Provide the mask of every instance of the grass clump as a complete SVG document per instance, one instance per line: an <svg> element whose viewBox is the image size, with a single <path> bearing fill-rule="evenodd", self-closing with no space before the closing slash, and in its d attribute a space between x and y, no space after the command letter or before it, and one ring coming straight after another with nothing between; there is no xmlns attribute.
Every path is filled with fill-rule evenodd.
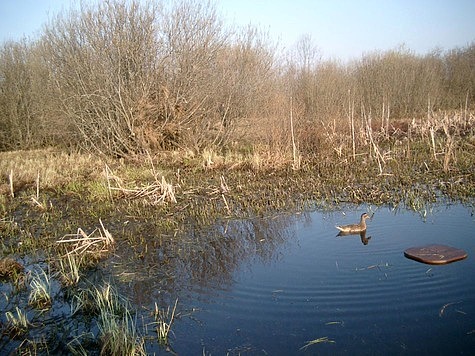
<svg viewBox="0 0 475 356"><path fill-rule="evenodd" d="M16 314L10 311L5 313L6 320L7 318L6 333L12 338L19 337L23 335L28 331L30 324L28 320L27 314L17 307L15 307Z"/></svg>
<svg viewBox="0 0 475 356"><path fill-rule="evenodd" d="M70 286L77 285L80 280L82 269L93 265L99 260L107 255L114 248L115 241L110 232L105 228L101 219L99 219L101 227L95 229L89 234L79 227L76 234L66 234L60 239L56 241L56 246L62 250L62 254L58 259L58 271L59 277L64 286Z"/></svg>
<svg viewBox="0 0 475 356"><path fill-rule="evenodd" d="M172 324L174 320L178 300L177 298L172 309L168 306L167 309L160 309L155 302L155 309L153 313L154 319L155 319L156 329L159 344L163 346L169 346L169 336L171 329Z"/></svg>
<svg viewBox="0 0 475 356"><path fill-rule="evenodd" d="M59 272L60 280L64 286L71 286L76 285L80 281L81 275L81 259L79 256L72 254L67 254L59 259Z"/></svg>
<svg viewBox="0 0 475 356"><path fill-rule="evenodd" d="M145 344L144 338L138 334L136 320L132 314L132 310L127 299L122 297L110 283L105 283L101 286L90 286L75 293L71 302L71 316L81 313L95 318L99 332L97 336L101 351L100 355L146 355ZM82 344L81 339L86 339L84 342L90 343L95 336L91 334L84 334L74 340L67 345L74 354L86 354L86 347Z"/></svg>
<svg viewBox="0 0 475 356"><path fill-rule="evenodd" d="M110 251L115 242L114 239L110 233L104 226L100 219L101 229L96 228L89 234L87 234L79 227L76 234L65 234L61 240L55 241L59 244L67 244L67 251L66 255L76 254L77 255L88 255L95 259L99 259L104 254Z"/></svg>
<svg viewBox="0 0 475 356"><path fill-rule="evenodd" d="M40 272L36 272L32 279L30 283L30 287L31 289L28 301L28 304L36 308L41 310L45 310L50 308L52 304L51 289L51 279L49 275L43 270Z"/></svg>
<svg viewBox="0 0 475 356"><path fill-rule="evenodd" d="M93 287L90 293L92 300L98 314L98 324L100 332L101 350L101 355L146 355L144 340L137 333L136 322L132 315L127 300L121 297L115 288L107 283L99 288Z"/></svg>

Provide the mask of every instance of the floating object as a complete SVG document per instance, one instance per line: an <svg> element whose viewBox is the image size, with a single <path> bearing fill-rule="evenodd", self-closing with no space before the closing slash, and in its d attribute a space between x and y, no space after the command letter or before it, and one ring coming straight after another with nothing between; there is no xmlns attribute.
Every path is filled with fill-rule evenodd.
<svg viewBox="0 0 475 356"><path fill-rule="evenodd" d="M339 226L336 226L337 229L343 232L348 233L358 233L366 230L366 224L365 220L371 217L366 213L362 213L359 224L355 224Z"/></svg>
<svg viewBox="0 0 475 356"><path fill-rule="evenodd" d="M438 265L445 264L465 259L468 255L466 251L449 246L434 244L424 246L408 248L404 252L405 257L409 258L422 263Z"/></svg>

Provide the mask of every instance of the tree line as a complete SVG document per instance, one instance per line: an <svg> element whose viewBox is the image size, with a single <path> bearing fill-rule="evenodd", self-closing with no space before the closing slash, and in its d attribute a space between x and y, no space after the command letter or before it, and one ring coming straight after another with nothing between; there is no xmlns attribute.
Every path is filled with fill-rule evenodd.
<svg viewBox="0 0 475 356"><path fill-rule="evenodd" d="M475 96L475 42L464 47L445 51L436 49L424 55L418 55L402 46L392 50L367 54L348 63L322 59L310 36L305 36L290 50L285 52L264 33L253 27L233 28L225 25L213 4L194 0L180 0L166 6L156 2L111 0L92 5L81 4L79 9L64 12L51 19L35 40L7 41L0 45L0 151L54 146L78 148L106 155L119 157L158 150L184 148L199 152L208 147L224 147L233 139L241 121L251 117L262 118L262 125L271 125L285 121L291 111L296 119L318 131L320 127L346 119L352 110L378 119L384 127L394 120L418 117L437 110L473 109Z"/></svg>

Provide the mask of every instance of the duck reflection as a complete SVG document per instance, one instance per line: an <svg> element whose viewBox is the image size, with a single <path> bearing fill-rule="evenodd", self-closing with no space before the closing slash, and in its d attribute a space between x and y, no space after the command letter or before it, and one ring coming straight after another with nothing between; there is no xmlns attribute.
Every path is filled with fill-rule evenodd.
<svg viewBox="0 0 475 356"><path fill-rule="evenodd" d="M371 239L371 236L366 237L366 230L364 230L358 233L354 232L345 232L341 231L335 236L339 237L353 235L359 235L362 243L363 245L367 245L368 244L370 239Z"/></svg>

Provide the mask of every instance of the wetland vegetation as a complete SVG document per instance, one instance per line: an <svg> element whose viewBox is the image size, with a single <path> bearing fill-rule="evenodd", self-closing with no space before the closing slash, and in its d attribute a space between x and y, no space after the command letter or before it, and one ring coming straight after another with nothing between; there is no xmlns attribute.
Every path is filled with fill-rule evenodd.
<svg viewBox="0 0 475 356"><path fill-rule="evenodd" d="M254 226L245 219L318 209L333 210L346 203L398 206L424 212L429 203L455 201L472 204L475 193L475 45L420 56L403 47L384 53L373 53L347 64L321 60L310 38L304 36L285 58L279 57L277 47L255 28L226 29L213 6L191 1L175 2L170 8L130 1L109 1L60 15L47 24L38 38L5 43L0 50L0 273L1 283L0 349L25 354L68 352L76 354L145 354L152 343L172 353L173 322L191 311L183 310L174 292L192 279L204 288L215 279L230 279L230 272L251 250L266 254L255 243L279 244L285 225L277 222ZM140 279L144 269L136 266L148 266L164 291L149 311L138 303L140 292L129 287ZM248 241L237 243L236 239L246 239L244 230L253 231ZM234 238L223 238L223 231L234 233ZM273 239L259 238L273 234Z"/></svg>

